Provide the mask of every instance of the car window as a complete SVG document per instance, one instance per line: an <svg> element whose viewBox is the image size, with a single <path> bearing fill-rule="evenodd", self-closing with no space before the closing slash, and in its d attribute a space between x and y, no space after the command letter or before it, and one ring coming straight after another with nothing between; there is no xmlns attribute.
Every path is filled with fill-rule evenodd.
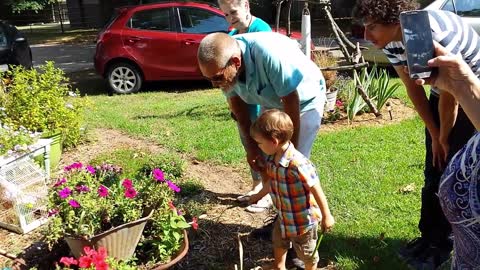
<svg viewBox="0 0 480 270"><path fill-rule="evenodd" d="M455 13L455 10L453 6L452 0L448 0L448 2L447 0L442 8L442 10L449 11Z"/></svg>
<svg viewBox="0 0 480 270"><path fill-rule="evenodd" d="M180 20L181 32L188 33L204 34L216 32L227 32L229 25L225 18L222 16L209 11L196 8L182 8L184 7L178 9Z"/></svg>
<svg viewBox="0 0 480 270"><path fill-rule="evenodd" d="M171 23L169 9L167 8L163 8L161 9L157 9L145 10L137 12L129 19L128 25L130 28L139 29L149 30L164 31L173 31Z"/></svg>
<svg viewBox="0 0 480 270"><path fill-rule="evenodd" d="M458 0L456 1L455 2L456 6L457 14L461 16L474 17L480 16L480 1L478 0Z"/></svg>

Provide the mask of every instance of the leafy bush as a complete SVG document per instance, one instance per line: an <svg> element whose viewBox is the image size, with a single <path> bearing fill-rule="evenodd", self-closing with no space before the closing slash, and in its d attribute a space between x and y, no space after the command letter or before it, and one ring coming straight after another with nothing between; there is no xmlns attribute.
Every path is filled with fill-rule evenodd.
<svg viewBox="0 0 480 270"><path fill-rule="evenodd" d="M46 64L39 67L39 70L33 69L26 69L20 66L17 66L7 72L7 75L13 79L7 87L7 90L0 95L0 106L5 109L5 113L0 115L0 121L7 124L15 129L22 126L31 131L53 134L58 132L62 132L63 145L66 147L74 146L81 140L81 128L83 121L84 110L89 102L84 98L80 98L78 92L72 90L68 83L68 79L62 70L54 67L53 62L46 62Z"/></svg>

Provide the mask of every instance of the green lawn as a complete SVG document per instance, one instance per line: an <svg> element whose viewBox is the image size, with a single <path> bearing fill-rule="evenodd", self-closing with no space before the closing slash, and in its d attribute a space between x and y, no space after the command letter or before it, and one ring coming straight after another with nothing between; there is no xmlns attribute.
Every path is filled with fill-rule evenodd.
<svg viewBox="0 0 480 270"><path fill-rule="evenodd" d="M319 135L312 152L312 159L319 171L321 179L337 223L332 233L326 236L320 248L322 256L336 261L342 269L406 269L405 265L396 257L395 251L410 238L416 236L420 205L420 194L422 183L424 153L422 122L416 117L398 124L381 127L359 128ZM102 127L118 129L132 135L149 139L159 143L170 149L187 153L199 159L213 163L245 168L243 150L239 141L235 123L230 119L225 100L219 90L200 90L183 93L153 92L119 96L96 96L92 97L96 109L87 116L89 127ZM400 192L401 188L412 183L416 186L414 191L409 193ZM402 89L396 96L406 100L405 90Z"/></svg>

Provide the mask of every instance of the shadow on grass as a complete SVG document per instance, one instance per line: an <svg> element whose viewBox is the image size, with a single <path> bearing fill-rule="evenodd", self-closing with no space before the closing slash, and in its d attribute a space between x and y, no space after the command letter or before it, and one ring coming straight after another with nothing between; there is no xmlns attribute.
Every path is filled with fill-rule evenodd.
<svg viewBox="0 0 480 270"><path fill-rule="evenodd" d="M114 95L109 88L106 80L96 73L93 69L71 72L66 74L70 81L72 87L78 89L82 95L96 96L97 95ZM157 92L161 91L168 92L184 93L199 90L208 89L212 87L209 81L201 80L199 81L164 81L146 82L140 91L140 93L147 92Z"/></svg>
<svg viewBox="0 0 480 270"><path fill-rule="evenodd" d="M226 103L222 103L210 104L199 105L190 107L183 110L178 110L174 112L168 113L163 113L149 115L145 115L137 116L133 118L134 120L153 119L170 119L180 117L186 117L193 120L199 120L209 119L217 121L228 121L232 119L232 118L229 112L225 110Z"/></svg>

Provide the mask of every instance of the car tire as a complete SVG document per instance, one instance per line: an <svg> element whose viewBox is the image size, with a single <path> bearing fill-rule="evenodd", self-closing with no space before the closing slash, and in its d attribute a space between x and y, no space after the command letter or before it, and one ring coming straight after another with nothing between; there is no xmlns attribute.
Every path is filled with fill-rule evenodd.
<svg viewBox="0 0 480 270"><path fill-rule="evenodd" d="M127 94L134 93L140 90L143 82L142 76L137 67L131 64L121 62L123 63L117 63L111 66L108 70L107 76L108 84L111 90L116 93L121 94Z"/></svg>

